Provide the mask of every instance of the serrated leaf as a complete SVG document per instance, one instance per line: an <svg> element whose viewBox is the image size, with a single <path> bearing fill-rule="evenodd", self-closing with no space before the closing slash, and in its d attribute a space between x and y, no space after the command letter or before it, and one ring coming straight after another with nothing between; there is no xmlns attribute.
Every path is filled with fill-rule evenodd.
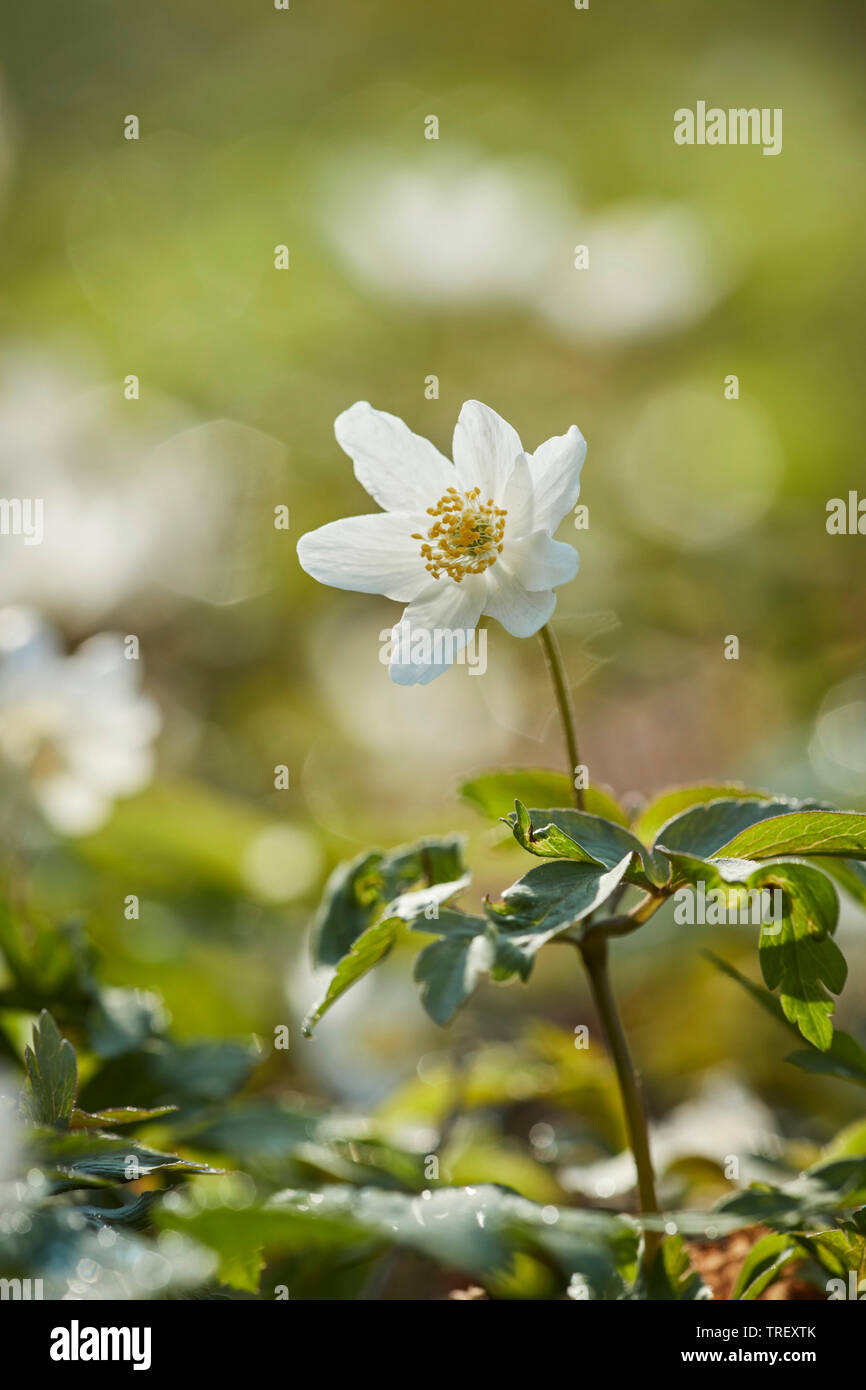
<svg viewBox="0 0 866 1390"><path fill-rule="evenodd" d="M22 1098L22 1111L32 1122L62 1130L68 1129L78 1087L76 1054L70 1042L62 1037L52 1016L44 1009L33 1029L33 1045L25 1048L25 1065L27 1077Z"/></svg>
<svg viewBox="0 0 866 1390"><path fill-rule="evenodd" d="M804 864L777 864L750 878L750 885L783 889L783 921L762 928L759 944L759 958L765 982L771 990L778 990L784 1014L815 1047L825 1052L832 1044L833 1030L831 1019L835 1006L827 991L839 993L844 986L847 970L844 958L829 934L835 929L838 913L838 898L832 884L822 872Z"/></svg>
<svg viewBox="0 0 866 1390"><path fill-rule="evenodd" d="M783 855L837 855L866 859L866 813L813 810L796 812L774 817L769 823L765 821L742 830L722 846L720 852L728 856L762 859Z"/></svg>
<svg viewBox="0 0 866 1390"><path fill-rule="evenodd" d="M743 800L748 799L769 800L766 792L744 790L740 785L728 783L717 785L694 785L670 788L660 793L645 806L632 825L633 833L647 845L652 845L662 827L694 806L723 799Z"/></svg>
<svg viewBox="0 0 866 1390"><path fill-rule="evenodd" d="M482 774L463 783L459 790L460 797L492 820L505 818L511 811L517 799L525 805L550 808L567 807L573 799L573 788L566 774L541 769L517 768ZM628 818L613 796L603 788L587 787L583 792L585 810L627 827Z"/></svg>
<svg viewBox="0 0 866 1390"><path fill-rule="evenodd" d="M664 855L656 854L640 843L630 831L614 823L584 812L566 809L528 809L518 801L514 811L507 819L518 842L531 853L544 858L563 858L613 869L627 856L634 856L625 876L627 880L645 887L659 886L667 883L671 867Z"/></svg>

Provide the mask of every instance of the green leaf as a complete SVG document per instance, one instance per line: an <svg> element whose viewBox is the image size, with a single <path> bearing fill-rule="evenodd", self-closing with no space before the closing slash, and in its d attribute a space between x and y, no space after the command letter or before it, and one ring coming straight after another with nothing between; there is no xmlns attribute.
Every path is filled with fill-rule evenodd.
<svg viewBox="0 0 866 1390"><path fill-rule="evenodd" d="M862 907L866 908L866 865L858 860L830 856L814 858L814 864L833 877L840 886Z"/></svg>
<svg viewBox="0 0 866 1390"><path fill-rule="evenodd" d="M71 1113L70 1130L88 1129L102 1129L119 1125L141 1123L159 1118L176 1111L178 1107L171 1105L152 1108L120 1107L110 1108L94 1114L75 1108Z"/></svg>
<svg viewBox="0 0 866 1390"><path fill-rule="evenodd" d="M467 873L458 878L442 877L460 870L459 841L449 841L444 853L441 844L424 843L379 859L375 874L376 884L374 901L364 905L364 911L369 917L371 906L374 920L357 937L330 975L324 993L303 1023L304 1036L310 1037L316 1023L337 999L387 955L396 941L402 923L419 918L438 917L440 907L468 886L471 878ZM417 881L420 877L427 881L423 888L400 892L382 908L383 898L397 888ZM376 920L379 910L383 915Z"/></svg>
<svg viewBox="0 0 866 1390"><path fill-rule="evenodd" d="M424 921L422 930L437 934L439 938L421 951L415 962L414 977L421 986L421 1001L426 1011L435 1022L443 1026L449 1022L474 991L482 975L491 972L499 960L499 943L496 929L492 922L447 908L435 922ZM508 970L515 968L506 956L503 963Z"/></svg>
<svg viewBox="0 0 866 1390"><path fill-rule="evenodd" d="M648 1270L640 1274L628 1297L656 1301L701 1301L711 1298L711 1292L697 1272L693 1270L682 1236L678 1234L664 1238L654 1256Z"/></svg>
<svg viewBox="0 0 866 1390"><path fill-rule="evenodd" d="M843 1221L839 1228L803 1235L799 1239L804 1254L810 1256L830 1276L844 1279L842 1297L850 1297L852 1281L847 1277L852 1270L859 1277L852 1282L858 1290L866 1290L862 1277L866 1274L866 1228L862 1211L854 1213L852 1219Z"/></svg>
<svg viewBox="0 0 866 1390"><path fill-rule="evenodd" d="M832 1043L828 1051L799 1051L789 1054L784 1060L807 1072L831 1076L866 1086L866 1050L851 1034L834 1028Z"/></svg>
<svg viewBox="0 0 866 1390"><path fill-rule="evenodd" d="M93 978L93 953L78 924L56 927L38 914L27 913L26 918L16 913L7 901L0 903L0 950L6 967L4 974L7 978L0 993L0 1006L32 1012L50 1006L63 1015L87 1004L96 987Z"/></svg>
<svg viewBox="0 0 866 1390"><path fill-rule="evenodd" d="M243 1280L248 1289L254 1263L299 1254L308 1263L316 1258L340 1260L351 1251L356 1259L368 1259L393 1248L411 1251L451 1272L457 1270L507 1294L516 1256L526 1256L546 1274L552 1297L564 1292L571 1278L579 1275L592 1298L615 1298L623 1289L621 1270L633 1268L637 1253L637 1235L632 1222L611 1213L540 1205L495 1185L439 1187L417 1195L332 1183L320 1191L285 1190L263 1204L243 1209L161 1205L154 1213L157 1226L178 1231L216 1251L224 1277Z"/></svg>
<svg viewBox="0 0 866 1390"><path fill-rule="evenodd" d="M813 1166L793 1180L780 1186L755 1184L722 1200L714 1209L724 1216L736 1216L747 1224L764 1223L780 1231L805 1231L814 1226L824 1226L839 1212L859 1208L866 1200L866 1157L856 1157Z"/></svg>
<svg viewBox="0 0 866 1390"><path fill-rule="evenodd" d="M311 1037L316 1024L338 998L358 980L366 974L389 953L396 939L401 923L398 917L390 917L376 923L362 933L336 967L324 994L305 1019L302 1028L305 1037Z"/></svg>
<svg viewBox="0 0 866 1390"><path fill-rule="evenodd" d="M505 891L501 903L486 907L486 920L451 908L440 912L436 918L415 917L411 929L435 935L439 939L424 948L416 960L415 978L421 985L421 1002L434 1021L444 1026L468 999L485 973L501 980L515 974L527 979L539 948L583 918L611 895L633 860L629 852L610 871L597 864L558 862L538 866Z"/></svg>
<svg viewBox="0 0 866 1390"><path fill-rule="evenodd" d="M62 1189L121 1182L134 1182L158 1172L170 1172L180 1174L216 1174L220 1170L142 1145L129 1137L89 1130L69 1131L60 1134L56 1130L38 1129L27 1134L31 1156L48 1177L56 1173Z"/></svg>
<svg viewBox="0 0 866 1390"><path fill-rule="evenodd" d="M90 1045L101 1057L110 1058L138 1049L150 1039L164 1033L167 1023L166 1009L158 995L142 990L115 988L101 988L84 1019Z"/></svg>
<svg viewBox="0 0 866 1390"><path fill-rule="evenodd" d="M644 844L652 845L663 826L693 806L728 798L737 800L754 799L764 801L768 800L767 793L747 791L737 784L695 785L671 788L659 794L648 803L640 813L632 826L633 831Z"/></svg>
<svg viewBox="0 0 866 1390"><path fill-rule="evenodd" d="M759 861L727 858L717 858L703 859L680 851L668 850L667 853L673 869L671 887L683 885L703 883L706 891L734 886L747 886L753 874L762 868Z"/></svg>
<svg viewBox="0 0 866 1390"><path fill-rule="evenodd" d="M151 1039L142 1048L110 1059L84 1084L79 1098L82 1108L93 1113L113 1106L120 1095L137 1107L147 1108L170 1104L182 1107L208 1105L224 1100L241 1088L249 1077L259 1057L253 1047L230 1041L177 1043L167 1039Z"/></svg>
<svg viewBox="0 0 866 1390"><path fill-rule="evenodd" d="M782 798L761 799L729 797L692 807L669 821L660 828L654 844L663 851L678 851L706 860L724 854L728 858L754 858L747 850L731 847L736 836L747 829L766 820L787 815L799 804Z"/></svg>
<svg viewBox="0 0 866 1390"><path fill-rule="evenodd" d="M846 1126L822 1149L822 1159L829 1160L843 1157L866 1156L866 1119L861 1118Z"/></svg>
<svg viewBox="0 0 866 1390"><path fill-rule="evenodd" d="M820 854L866 858L866 813L813 810L796 812L775 817L769 823L763 822L742 830L720 848L728 856L761 859L783 855Z"/></svg>
<svg viewBox="0 0 866 1390"><path fill-rule="evenodd" d="M598 865L556 860L535 867L504 891L501 902L488 907L487 912L497 924L503 942L518 952L525 965L518 970L523 979L527 977L535 955L542 946L585 918L609 898L622 879L632 860L628 853L614 868L607 870Z"/></svg>
<svg viewBox="0 0 866 1390"><path fill-rule="evenodd" d="M749 979L732 965L708 950L701 953L721 972L737 982L764 1010L798 1036L800 1035L796 1025L790 1024L786 1018L779 999L768 990Z"/></svg>
<svg viewBox="0 0 866 1390"><path fill-rule="evenodd" d="M802 1251L795 1240L787 1233L773 1233L764 1236L753 1246L740 1269L731 1297L735 1301L753 1301L770 1286L791 1262L802 1259Z"/></svg>
<svg viewBox="0 0 866 1390"><path fill-rule="evenodd" d="M804 864L775 864L748 880L751 886L783 889L783 921L762 928L759 946L759 958L765 982L772 991L778 989L784 1014L816 1048L825 1051L831 1046L833 1034L831 1018L835 1005L826 990L839 993L844 986L847 970L844 957L829 934L835 929L838 913L838 898L832 884L822 872Z"/></svg>
<svg viewBox="0 0 866 1390"><path fill-rule="evenodd" d="M370 925L387 914L386 909L393 900L421 882L429 886L459 880L465 876L461 856L461 839L452 835L443 839L425 839L411 845L400 847L386 854L376 850L368 851L337 867L328 881L312 931L312 950L315 965L335 967L348 953L353 944Z"/></svg>
<svg viewBox="0 0 866 1390"><path fill-rule="evenodd" d="M574 810L527 809L518 800L514 811L507 819L518 842L531 853L543 858L563 858L613 869L628 855L635 856L625 875L628 881L647 887L663 885L669 880L671 866L664 856L650 851L627 829L596 816Z"/></svg>
<svg viewBox="0 0 866 1390"><path fill-rule="evenodd" d="M573 786L566 774L540 769L517 768L482 774L463 783L459 790L460 797L492 820L503 819L511 812L516 800L535 807L560 808L569 806L573 799ZM628 819L624 811L609 792L602 788L589 787L583 790L585 810L624 826L628 826Z"/></svg>
<svg viewBox="0 0 866 1390"><path fill-rule="evenodd" d="M76 1054L71 1044L62 1037L52 1016L44 1009L33 1029L33 1045L25 1047L25 1065L27 1077L22 1098L22 1111L32 1122L62 1130L68 1129L78 1087Z"/></svg>
<svg viewBox="0 0 866 1390"><path fill-rule="evenodd" d="M311 1204L305 1211L281 1210L270 1205L239 1209L227 1207L167 1209L164 1205L153 1215L160 1228L179 1231L213 1251L218 1259L217 1278L229 1287L246 1292L257 1293L268 1252L283 1255L299 1252L308 1260L323 1252L341 1251L369 1240L369 1236L342 1213L331 1214L321 1206ZM315 1203L320 1194L310 1194L311 1202Z"/></svg>
<svg viewBox="0 0 866 1390"><path fill-rule="evenodd" d="M866 1086L866 1050L847 1032L834 1028L830 1048L825 1051L816 1050L798 1051L787 1056L784 1060L804 1070L852 1081ZM751 981L733 966L708 951L703 951L704 955L715 967L735 981L763 1008L800 1039L799 1029L786 1018L779 999L763 987Z"/></svg>

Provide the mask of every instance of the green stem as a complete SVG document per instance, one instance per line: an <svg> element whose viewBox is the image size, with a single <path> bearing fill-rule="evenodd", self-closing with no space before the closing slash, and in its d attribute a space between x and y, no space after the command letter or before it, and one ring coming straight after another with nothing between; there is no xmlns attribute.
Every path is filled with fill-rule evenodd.
<svg viewBox="0 0 866 1390"><path fill-rule="evenodd" d="M577 944L587 970L594 1002L603 1026L609 1051L614 1063L625 1114L627 1132L637 1171L640 1212L645 1215L659 1212L639 1078L632 1061L609 978L607 959L608 952L606 927L612 934L634 930L653 913L664 897L651 892L630 914L601 923L595 929L584 923L584 937ZM572 706L559 644L551 627L546 624L539 633L555 694L570 767L575 806L579 811L584 809L583 789L574 784L580 761ZM660 1235L647 1231L644 1242L644 1261L649 1264L658 1248Z"/></svg>
<svg viewBox="0 0 866 1390"><path fill-rule="evenodd" d="M575 786L575 779L580 760L571 701L561 653L557 639L552 629L548 624L541 628L539 635L552 681L570 767L570 781L572 785L575 805L578 810L584 810L584 797L582 787Z"/></svg>
<svg viewBox="0 0 866 1390"><path fill-rule="evenodd" d="M658 1207L645 1113L638 1074L633 1064L611 985L608 968L606 939L596 939L582 943L579 948L587 970L594 1002L602 1022L609 1052L614 1063L624 1108L627 1130L637 1172L640 1213L645 1215L658 1213ZM649 1263L658 1247L660 1236L649 1231L645 1236L644 1259Z"/></svg>

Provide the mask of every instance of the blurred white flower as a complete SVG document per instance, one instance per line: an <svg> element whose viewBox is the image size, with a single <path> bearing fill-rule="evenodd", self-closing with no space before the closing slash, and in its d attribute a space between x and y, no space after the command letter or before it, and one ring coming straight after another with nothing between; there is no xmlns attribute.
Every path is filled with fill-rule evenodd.
<svg viewBox="0 0 866 1390"><path fill-rule="evenodd" d="M828 786L849 796L862 795L866 776L866 675L858 674L834 686L823 698L816 718L813 736L808 749L813 768Z"/></svg>
<svg viewBox="0 0 866 1390"><path fill-rule="evenodd" d="M153 743L161 723L156 703L139 691L138 661L125 658L122 636L103 632L84 641L73 654L65 655L52 628L30 609L12 607L0 610L0 757L27 779L32 796L49 823L63 835L88 834L106 821L115 799L135 794L147 784L153 773Z"/></svg>
<svg viewBox="0 0 866 1390"><path fill-rule="evenodd" d="M379 593L408 605L392 633L390 675L398 685L426 684L447 669L473 633L483 613L493 617L515 637L532 636L550 619L557 600L552 588L573 579L579 559L573 547L552 539L552 533L577 500L586 444L576 425L527 456L516 431L490 408L472 400L463 405L454 434L453 464L426 440L413 434L403 422L360 401L338 417L334 428L339 444L354 461L356 477L384 510L377 514L340 519L303 536L297 545L301 566L321 583L365 593Z"/></svg>
<svg viewBox="0 0 866 1390"><path fill-rule="evenodd" d="M541 287L536 306L545 318L572 338L616 343L681 328L701 317L719 298L728 281L720 266L718 256L695 211L685 205L622 203L603 210L597 215L576 220L572 241L588 248L588 268L578 269L565 253Z"/></svg>
<svg viewBox="0 0 866 1390"><path fill-rule="evenodd" d="M466 151L455 154L435 149L425 169L415 162L390 164L347 158L341 168L328 174L319 210L324 232L356 276L383 293L438 305L520 300L569 243L572 212L554 177L533 163L490 161Z"/></svg>
<svg viewBox="0 0 866 1390"><path fill-rule="evenodd" d="M110 387L91 387L104 373L99 363L79 361L74 368L63 358L16 346L0 359L0 497L43 499L44 539L40 545L4 544L0 549L0 587L5 601L30 605L72 624L93 628L122 603L127 614L132 603L160 609L177 607L177 594L210 603L234 603L269 588L279 539L274 530L271 498L282 500L286 448L274 438L228 418L199 422L184 408L147 385L138 401L124 399L122 378Z"/></svg>
<svg viewBox="0 0 866 1390"><path fill-rule="evenodd" d="M454 153L436 149L425 163L383 162L349 155L326 175L318 209L323 232L354 276L380 293L436 308L497 303L521 305L570 339L616 343L673 331L702 317L730 287L734 265L733 253L708 235L700 210L684 202L632 201L610 204L590 213L579 206L560 170L537 160L496 160L466 149ZM575 268L576 247L588 247L588 268Z"/></svg>

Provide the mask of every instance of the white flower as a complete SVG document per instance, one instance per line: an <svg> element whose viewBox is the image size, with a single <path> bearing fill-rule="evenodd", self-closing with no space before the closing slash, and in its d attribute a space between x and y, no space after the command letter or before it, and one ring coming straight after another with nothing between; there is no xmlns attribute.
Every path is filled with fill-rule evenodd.
<svg viewBox="0 0 866 1390"><path fill-rule="evenodd" d="M530 637L548 621L555 607L554 586L569 581L577 571L578 555L572 546L552 540L552 533L577 500L586 444L576 425L527 456L515 430L489 408L474 400L464 404L454 432L452 464L430 442L412 433L401 420L359 401L336 419L336 439L353 461L356 477L384 511L335 521L301 537L297 551L304 570L322 583L365 593L379 593L408 605L392 634L391 679L400 684L425 684L444 671L471 635L483 613L495 618L514 636ZM445 656L428 639L435 633L448 634Z"/></svg>
<svg viewBox="0 0 866 1390"><path fill-rule="evenodd" d="M563 180L556 169L540 169L537 162L491 160L468 150L441 150L433 163L374 161L353 150L345 152L338 167L326 175L319 209L324 232L353 274L382 293L438 307L530 300L548 271L561 257L569 265L574 211L562 192ZM346 218L346 207L353 208L352 218Z"/></svg>
<svg viewBox="0 0 866 1390"><path fill-rule="evenodd" d="M64 834L88 834L107 820L114 799L131 795L145 787L153 772L152 744L161 723L155 702L138 691L137 661L125 658L122 637L103 632L86 640L68 657L60 648L53 630L29 609L9 608L0 611L0 756L27 779L34 799L53 828Z"/></svg>

